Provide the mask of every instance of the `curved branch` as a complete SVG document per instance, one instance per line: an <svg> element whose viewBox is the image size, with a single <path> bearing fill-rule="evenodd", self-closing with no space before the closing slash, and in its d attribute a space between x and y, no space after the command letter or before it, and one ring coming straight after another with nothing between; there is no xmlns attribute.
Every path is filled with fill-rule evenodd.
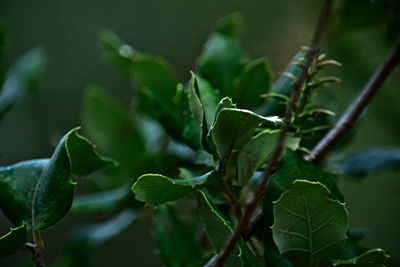
<svg viewBox="0 0 400 267"><path fill-rule="evenodd" d="M359 117L362 112L371 101L391 72L400 61L400 36L396 41L396 43L382 63L377 69L365 86L359 94L348 107L335 125L314 148L311 153L305 156L305 159L316 163L320 161L337 143L351 128Z"/></svg>
<svg viewBox="0 0 400 267"><path fill-rule="evenodd" d="M318 55L319 49L319 45L326 23L329 14L332 6L333 0L325 0L318 24L311 44L311 48L306 57L304 63L304 67L302 72L297 81L294 83L289 104L287 108L284 121L276 143L261 180L257 188L252 200L248 205L234 233L221 253L217 257L213 257L213 263L209 262L206 266L223 266L225 262L235 247L237 242L244 232L247 230L249 222L265 189L271 175L283 151L286 132L288 131L293 112L296 108L300 94L300 90L306 79L308 69L309 69L314 59Z"/></svg>

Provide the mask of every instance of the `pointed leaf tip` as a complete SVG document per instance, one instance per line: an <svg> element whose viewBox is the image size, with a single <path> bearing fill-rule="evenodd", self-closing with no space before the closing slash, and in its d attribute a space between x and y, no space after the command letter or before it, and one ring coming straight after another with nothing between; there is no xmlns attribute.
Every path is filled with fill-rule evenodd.
<svg viewBox="0 0 400 267"><path fill-rule="evenodd" d="M0 207L4 213L14 224L19 225L24 221L29 229L36 231L41 231L53 225L63 218L70 208L72 203L76 183L72 182L71 177L71 173L82 175L86 175L103 167L109 164L109 161L104 162L95 152L92 144L86 139L77 134L79 127L77 127L68 132L60 141L50 159L44 159L25 161L10 166L0 167Z"/></svg>
<svg viewBox="0 0 400 267"><path fill-rule="evenodd" d="M242 17L240 13L232 13L221 19L217 22L213 31L233 39L237 38L240 33L242 21Z"/></svg>
<svg viewBox="0 0 400 267"><path fill-rule="evenodd" d="M230 155L234 149L240 149L252 136L255 130L261 123L266 122L275 124L281 120L278 118L263 117L248 110L231 108L224 108L219 111L215 120L209 132L211 140L215 145L219 158L224 165L230 156Z"/></svg>
<svg viewBox="0 0 400 267"><path fill-rule="evenodd" d="M215 175L215 170L200 176L188 179L172 179L168 177L162 175L156 174L147 174L140 176L134 184L131 189L135 195L137 200L142 201L155 206L168 202L176 200L185 196L195 191L196 188L202 186L202 185L206 186L207 181Z"/></svg>

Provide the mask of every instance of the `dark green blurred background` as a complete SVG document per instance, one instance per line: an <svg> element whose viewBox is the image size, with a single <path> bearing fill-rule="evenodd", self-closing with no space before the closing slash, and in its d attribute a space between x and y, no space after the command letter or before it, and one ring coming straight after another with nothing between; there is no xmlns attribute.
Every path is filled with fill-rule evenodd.
<svg viewBox="0 0 400 267"><path fill-rule="evenodd" d="M40 1L0 0L0 19L6 24L9 35L5 68L19 55L37 45L43 46L47 52L48 61L40 92L26 99L9 112L0 126L0 164L5 165L26 159L46 157L52 153L54 141L68 130L80 124L80 108L83 89L90 83L96 83L105 87L124 104L128 107L132 94L130 84L102 59L97 42L97 33L104 28L111 29L140 51L163 56L171 63L176 74L182 82L189 80L189 71L194 69L195 59L200 55L203 44L214 22L225 15L239 11L244 17L244 26L241 42L252 58L267 57L275 73L282 71L290 59L301 46L309 43L317 17L320 1L314 0L291 1L287 0L274 1L258 0L241 1L237 0L203 1L174 0L166 1L157 0L139 1L114 0L63 1L55 0ZM321 89L318 99L340 114L350 100L363 85L389 49L387 34L383 26L374 22L366 15L369 11L374 19L373 6L366 11L353 6L353 10L360 12L347 14L350 19L343 21L340 7L343 1L337 1L322 48L331 57L343 63L343 68L332 72L343 80L342 85ZM377 175L372 175L360 183L340 179L339 184L345 196L350 214L350 224L355 227L367 227L371 230L363 243L372 248L381 247L395 258L400 258L400 247L397 243L400 238L398 206L400 199L399 170ZM336 158L366 148L400 146L400 72L398 67L376 97L359 123L355 138ZM151 237L150 220L138 223L118 239L109 242L95 251L93 266L134 266L156 266L162 264L154 253L155 247ZM51 264L61 253L67 233L85 219L69 214L62 222L43 234L46 247L45 260ZM23 252L0 262L0 266L10 266L30 260ZM0 233L6 233L11 225L6 218L0 215Z"/></svg>

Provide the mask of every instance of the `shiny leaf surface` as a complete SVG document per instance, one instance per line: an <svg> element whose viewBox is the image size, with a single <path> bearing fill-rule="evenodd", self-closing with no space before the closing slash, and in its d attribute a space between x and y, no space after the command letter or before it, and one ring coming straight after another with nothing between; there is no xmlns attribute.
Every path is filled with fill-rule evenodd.
<svg viewBox="0 0 400 267"><path fill-rule="evenodd" d="M11 255L21 248L23 248L27 240L27 228L25 224L15 228L11 228L9 233L1 237L0 238L0 259L8 256Z"/></svg>
<svg viewBox="0 0 400 267"><path fill-rule="evenodd" d="M145 202L152 205L158 205L167 202L176 200L185 196L195 191L195 188L200 186L206 183L212 176L216 175L216 171L212 171L204 175L188 179L172 179L162 175L156 174L147 174L140 176L136 182L132 187L132 192L134 193L137 200Z"/></svg>
<svg viewBox="0 0 400 267"><path fill-rule="evenodd" d="M43 230L53 225L63 218L70 208L72 203L76 183L72 182L71 178L71 174L81 175L112 164L112 162L98 157L89 141L76 133L79 128L75 128L69 132L62 138L50 159L33 160L21 162L10 166L0 168L0 206L4 213L13 223L17 225L25 222L28 228L32 228L35 231ZM77 158L73 158L71 152L77 147L86 147L85 151L89 154L82 154ZM83 164L84 168L78 168ZM81 161L76 164L76 160Z"/></svg>

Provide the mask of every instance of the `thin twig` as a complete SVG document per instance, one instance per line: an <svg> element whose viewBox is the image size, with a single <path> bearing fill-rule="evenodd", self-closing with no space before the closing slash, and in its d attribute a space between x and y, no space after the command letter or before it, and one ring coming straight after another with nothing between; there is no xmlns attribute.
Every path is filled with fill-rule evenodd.
<svg viewBox="0 0 400 267"><path fill-rule="evenodd" d="M251 238L247 240L247 242L249 245L254 255L255 255L262 266L265 266L264 258L256 245L252 239Z"/></svg>
<svg viewBox="0 0 400 267"><path fill-rule="evenodd" d="M318 53L319 49L319 45L326 22L332 6L333 0L326 0L324 4L318 24L311 44L311 48L306 57L304 63L304 69L295 83L294 82L290 101L286 111L284 122L283 124L273 151L264 172L261 180L257 188L252 200L247 207L232 237L231 237L223 251L216 257L218 258L213 257L213 261L216 265L208 263L207 266L214 266L219 267L223 265L235 247L238 240L247 229L249 221L256 208L269 180L269 178L273 171L283 151L286 132L287 132L291 121L293 111L295 110L300 93L301 86L303 85L307 75L307 72Z"/></svg>
<svg viewBox="0 0 400 267"><path fill-rule="evenodd" d="M305 159L317 163L324 157L327 152L331 150L344 135L349 131L361 114L362 112L371 101L391 72L400 61L400 36L396 41L396 43L380 66L377 69L365 86L359 94L348 107L336 124L313 149L310 154L305 156Z"/></svg>
<svg viewBox="0 0 400 267"><path fill-rule="evenodd" d="M33 250L29 250L32 252L32 260L36 267L45 267L45 264L43 260L43 256L44 244L41 237L39 232L33 231L33 239L34 241Z"/></svg>
<svg viewBox="0 0 400 267"><path fill-rule="evenodd" d="M216 263L216 262L218 259L218 254L216 254L202 267L214 267Z"/></svg>
<svg viewBox="0 0 400 267"><path fill-rule="evenodd" d="M252 217L249 221L247 230L243 232L242 237L245 241L246 240L250 239L254 232L254 230L258 228L263 223L263 219L264 219L262 210L260 208Z"/></svg>
<svg viewBox="0 0 400 267"><path fill-rule="evenodd" d="M357 105L352 108L354 110L363 110L366 105L364 101L355 101L360 98L362 95L366 96L365 89L366 91L367 86L371 84L373 79L377 79L376 78L380 72L382 76L382 70L386 68L385 74L384 81L389 73L393 69L396 64L392 62L395 61L399 62L400 58L399 56L400 52L400 36L394 47L377 70L370 79L370 80L365 87L360 93L358 97L354 100L352 105L355 105L355 103L364 103L362 107ZM305 160L312 161L316 162L322 159L326 154L336 143L333 144L333 142L330 138L328 142L331 142L329 149L326 147L328 143L327 138L328 135L334 136L330 132L337 131L338 128L345 132L341 134L344 134L351 129L351 127L354 123L351 124L345 123L339 126L339 121L326 136L322 139L312 151L304 157ZM250 221L249 226L242 236L245 240L249 238L253 235L255 229L259 226L263 219L263 214L261 210L253 216ZM384 68L383 66L388 64L393 65L389 71L388 66ZM318 145L321 147L317 150ZM350 119L350 116L346 118L346 119ZM339 138L336 142L341 138L337 137L335 138ZM372 97L368 100L371 101ZM314 157L317 160L313 160ZM342 120L343 115L340 120ZM379 78L382 79L383 77ZM360 114L361 112L357 113Z"/></svg>
<svg viewBox="0 0 400 267"><path fill-rule="evenodd" d="M37 246L34 244L30 243L26 243L24 249L28 250L31 254L32 262L34 263L35 267L45 267L45 265L43 259L42 250L39 251Z"/></svg>
<svg viewBox="0 0 400 267"><path fill-rule="evenodd" d="M35 265L37 267L45 267L45 265L43 260L43 256L40 252L40 254L33 254L32 257L32 261Z"/></svg>

